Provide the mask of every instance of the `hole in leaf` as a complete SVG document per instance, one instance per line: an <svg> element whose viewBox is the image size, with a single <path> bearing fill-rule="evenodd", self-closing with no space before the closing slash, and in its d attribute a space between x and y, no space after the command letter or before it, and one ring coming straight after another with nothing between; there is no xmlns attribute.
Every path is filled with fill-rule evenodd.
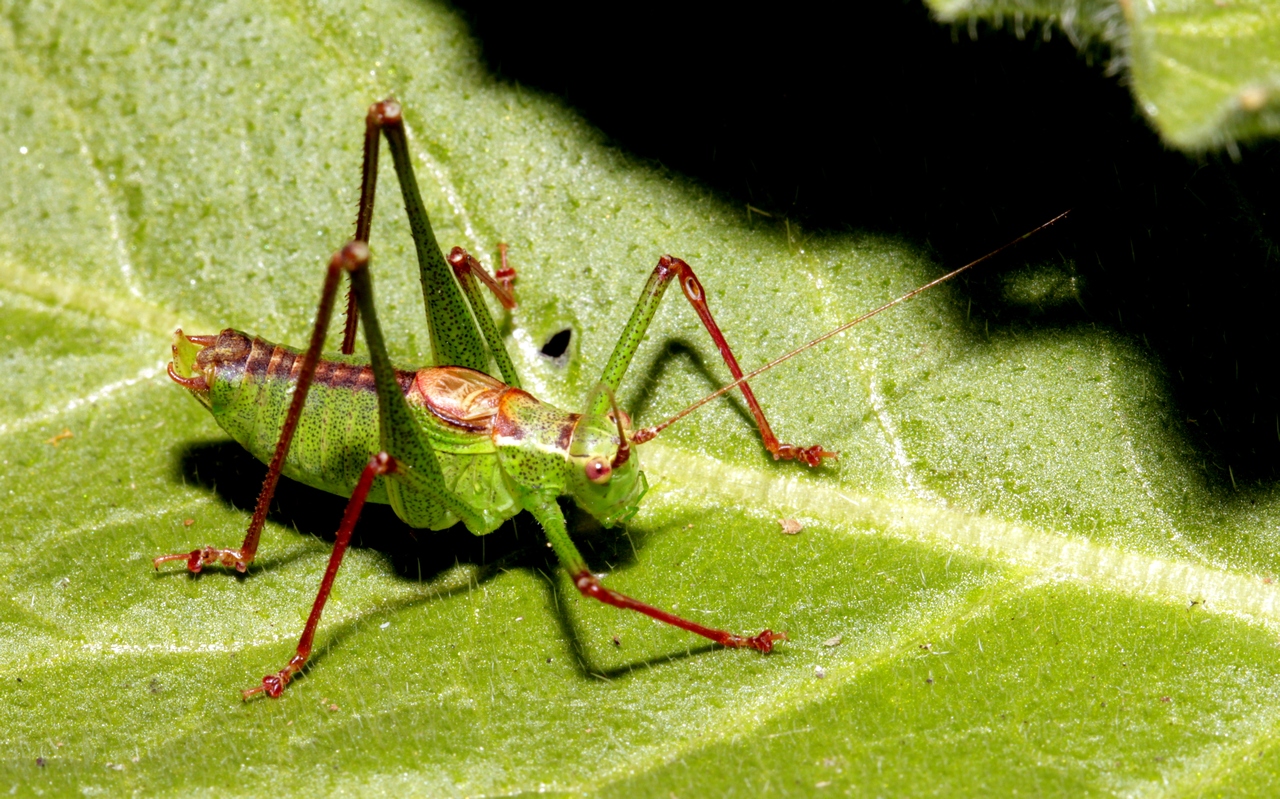
<svg viewBox="0 0 1280 799"><path fill-rule="evenodd" d="M552 359L559 359L566 353L571 337L572 333L571 329L566 328L552 335L542 347L540 351L542 355L546 356Z"/></svg>

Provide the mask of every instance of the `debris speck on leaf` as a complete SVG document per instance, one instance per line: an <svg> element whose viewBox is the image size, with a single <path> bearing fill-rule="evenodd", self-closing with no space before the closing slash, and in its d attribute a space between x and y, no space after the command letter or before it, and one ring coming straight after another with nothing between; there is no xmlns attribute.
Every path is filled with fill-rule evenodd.
<svg viewBox="0 0 1280 799"><path fill-rule="evenodd" d="M64 428L64 430L44 442L52 446L57 447L60 442L66 439L72 438L73 434L69 428Z"/></svg>
<svg viewBox="0 0 1280 799"><path fill-rule="evenodd" d="M819 679L825 678L826 674L826 671L824 667L820 665L814 667L814 676Z"/></svg>

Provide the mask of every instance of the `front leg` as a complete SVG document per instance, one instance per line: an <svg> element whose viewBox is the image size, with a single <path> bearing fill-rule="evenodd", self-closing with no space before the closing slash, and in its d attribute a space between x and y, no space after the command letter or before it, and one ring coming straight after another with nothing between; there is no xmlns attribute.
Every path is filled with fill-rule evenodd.
<svg viewBox="0 0 1280 799"><path fill-rule="evenodd" d="M694 633L729 648L750 648L766 653L772 651L774 642L787 639L786 633L776 633L768 629L754 636L744 636L705 626L639 601L604 586L590 570L568 534L563 514L555 499L549 497L529 503L528 508L543 528L558 558L582 595L619 608L637 611L660 621Z"/></svg>
<svg viewBox="0 0 1280 799"><path fill-rule="evenodd" d="M735 380L741 379L744 373L709 309L704 289L690 266L681 259L664 254L654 269L601 377L601 382L616 392L671 280L677 278L683 292L714 341ZM742 381L740 387L756 422L764 445L775 459L798 460L812 467L820 465L824 459L837 457L836 453L817 445L803 447L781 442L773 432L756 397L748 384ZM603 393L585 413L601 417L608 409L607 398ZM658 431L653 427L638 431L632 441L638 444L652 439Z"/></svg>

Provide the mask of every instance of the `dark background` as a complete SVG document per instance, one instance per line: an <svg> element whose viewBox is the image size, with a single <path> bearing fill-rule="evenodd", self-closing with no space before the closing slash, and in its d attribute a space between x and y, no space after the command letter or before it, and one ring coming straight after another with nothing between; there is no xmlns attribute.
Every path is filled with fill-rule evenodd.
<svg viewBox="0 0 1280 799"><path fill-rule="evenodd" d="M1279 144L1242 145L1236 162L1224 154L1189 155L1168 150L1137 112L1122 75L1106 74L1111 52L1097 43L1083 54L1056 28L1045 43L1038 25L1020 41L1012 29L939 25L920 3L888 0L839 11L801 2L765 8L745 4L719 10L690 3L650 3L626 12L585 4L506 6L461 2L496 76L558 95L625 150L705 184L730 200L794 220L810 232L861 230L901 235L932 249L942 262L953 267L986 252L1070 207L1072 220L1019 255L1059 254L1075 267L1083 301L1038 309L1004 303L997 270L977 275L962 287L994 327L1099 325L1118 330L1151 351L1163 368L1189 440L1203 455L1207 480L1227 491L1280 479L1280 383L1274 367L1278 337L1271 308L1280 294Z"/></svg>

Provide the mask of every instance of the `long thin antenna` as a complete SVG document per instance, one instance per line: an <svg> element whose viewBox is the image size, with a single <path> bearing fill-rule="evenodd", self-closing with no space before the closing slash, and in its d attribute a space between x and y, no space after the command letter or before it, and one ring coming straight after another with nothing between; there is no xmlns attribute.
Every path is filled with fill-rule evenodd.
<svg viewBox="0 0 1280 799"><path fill-rule="evenodd" d="M1068 210L993 251L844 324L814 339L746 374L694 403L660 424L636 430L631 439L632 444L641 444L650 440L675 422L722 395L735 389L740 385L815 346L888 309L907 301L924 292L959 275L997 255L1061 220L1069 214Z"/></svg>

